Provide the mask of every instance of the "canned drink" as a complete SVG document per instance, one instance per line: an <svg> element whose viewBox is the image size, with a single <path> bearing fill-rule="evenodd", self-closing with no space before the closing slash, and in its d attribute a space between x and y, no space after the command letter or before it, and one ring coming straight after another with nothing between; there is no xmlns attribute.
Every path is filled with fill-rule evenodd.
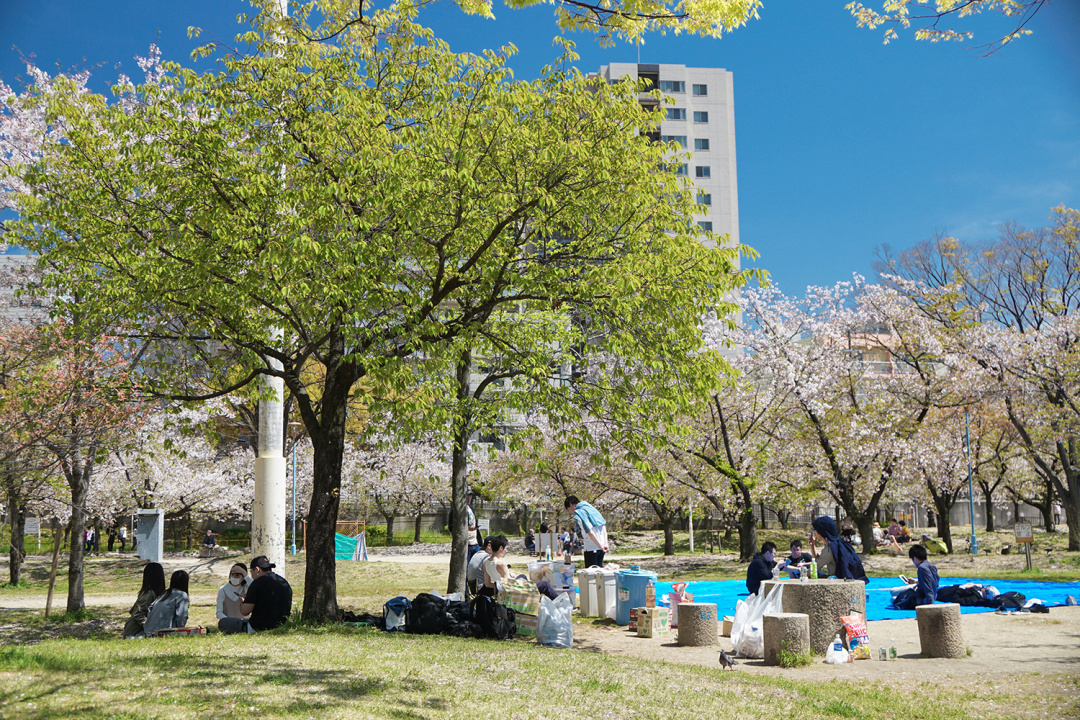
<svg viewBox="0 0 1080 720"><path fill-rule="evenodd" d="M879 659L882 661L888 661L888 652L887 647L881 646L879 650Z"/></svg>

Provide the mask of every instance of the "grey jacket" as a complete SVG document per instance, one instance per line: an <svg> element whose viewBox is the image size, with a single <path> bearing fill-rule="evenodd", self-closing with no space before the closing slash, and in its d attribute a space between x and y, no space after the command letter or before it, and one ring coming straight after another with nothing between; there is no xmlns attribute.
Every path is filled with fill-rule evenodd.
<svg viewBox="0 0 1080 720"><path fill-rule="evenodd" d="M144 635L153 636L158 631L164 629L185 627L188 619L189 599L187 593L176 591L170 591L166 596L155 601L150 607L144 629Z"/></svg>

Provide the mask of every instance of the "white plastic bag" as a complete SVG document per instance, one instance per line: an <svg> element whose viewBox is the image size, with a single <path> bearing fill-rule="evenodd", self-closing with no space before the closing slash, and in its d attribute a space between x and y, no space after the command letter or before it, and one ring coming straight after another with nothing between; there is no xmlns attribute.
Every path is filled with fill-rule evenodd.
<svg viewBox="0 0 1080 720"><path fill-rule="evenodd" d="M844 647L838 634L830 645L826 653L825 662L829 664L843 664L849 662L849 653Z"/></svg>
<svg viewBox="0 0 1080 720"><path fill-rule="evenodd" d="M738 653L743 637L751 632L752 627L756 626L760 635L762 624L762 616L767 613L778 613L783 612L782 603L783 584L776 584L766 597L760 592L754 595L749 596L746 601L738 600L731 632L731 642Z"/></svg>
<svg viewBox="0 0 1080 720"><path fill-rule="evenodd" d="M735 648L736 656L751 659L764 659L764 653L763 630L760 623L751 625L748 631L742 635L739 642Z"/></svg>
<svg viewBox="0 0 1080 720"><path fill-rule="evenodd" d="M556 647L572 648L573 642L573 627L572 622L573 602L566 593L560 593L556 600L552 600L546 596L541 596L536 635L539 643Z"/></svg>

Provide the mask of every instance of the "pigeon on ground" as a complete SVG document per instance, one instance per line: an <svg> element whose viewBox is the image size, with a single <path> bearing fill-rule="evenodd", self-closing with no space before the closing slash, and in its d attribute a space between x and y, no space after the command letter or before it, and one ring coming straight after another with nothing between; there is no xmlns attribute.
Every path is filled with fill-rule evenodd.
<svg viewBox="0 0 1080 720"><path fill-rule="evenodd" d="M726 652L723 649L720 651L719 662L723 669L734 669L734 666L738 664L736 660L728 656Z"/></svg>

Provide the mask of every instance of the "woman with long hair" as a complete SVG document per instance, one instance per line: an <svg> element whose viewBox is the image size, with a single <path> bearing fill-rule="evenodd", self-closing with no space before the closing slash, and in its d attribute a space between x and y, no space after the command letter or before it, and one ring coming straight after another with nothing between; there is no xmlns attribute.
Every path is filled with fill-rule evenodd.
<svg viewBox="0 0 1080 720"><path fill-rule="evenodd" d="M137 599L130 611L130 616L123 629L123 638L142 637L150 605L161 595L166 591L165 575L161 563L151 562L144 566L142 584Z"/></svg>
<svg viewBox="0 0 1080 720"><path fill-rule="evenodd" d="M182 570L178 570L171 575L169 589L157 598L150 607L144 629L144 635L153 636L160 630L185 627L188 619L189 601L188 591L189 583L189 574Z"/></svg>

